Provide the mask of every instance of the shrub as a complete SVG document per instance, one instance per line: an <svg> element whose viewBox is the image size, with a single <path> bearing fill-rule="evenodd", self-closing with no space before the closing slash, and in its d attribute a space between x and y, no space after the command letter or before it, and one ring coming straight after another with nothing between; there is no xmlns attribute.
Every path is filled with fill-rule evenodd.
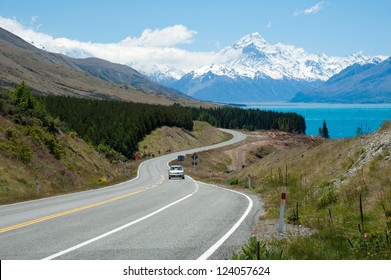
<svg viewBox="0 0 391 280"><path fill-rule="evenodd" d="M17 131L10 128L8 128L7 130L6 128L6 133L8 140L0 143L0 151L4 151L3 152L6 156L20 160L24 163L29 163L33 155L33 151L30 146L28 142L20 136L20 135Z"/></svg>
<svg viewBox="0 0 391 280"><path fill-rule="evenodd" d="M229 180L229 185L238 185L240 181L239 178L233 178Z"/></svg>
<svg viewBox="0 0 391 280"><path fill-rule="evenodd" d="M49 149L52 154L53 154L55 158L59 160L65 153L65 152L64 148L60 145L55 137L51 134L47 133L45 139L45 143Z"/></svg>
<svg viewBox="0 0 391 280"><path fill-rule="evenodd" d="M107 178L103 177L99 177L101 178L98 178L98 183L103 184L104 184L108 182Z"/></svg>
<svg viewBox="0 0 391 280"><path fill-rule="evenodd" d="M328 206L335 204L338 200L338 194L335 193L334 189L330 187L319 199L317 203L317 209L320 210L325 208Z"/></svg>

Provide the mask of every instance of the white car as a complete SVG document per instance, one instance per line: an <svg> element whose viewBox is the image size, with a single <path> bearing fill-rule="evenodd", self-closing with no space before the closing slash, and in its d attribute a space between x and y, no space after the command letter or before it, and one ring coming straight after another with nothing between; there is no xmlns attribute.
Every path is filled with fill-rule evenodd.
<svg viewBox="0 0 391 280"><path fill-rule="evenodd" d="M171 165L168 171L168 177L169 179L177 177L175 178L178 178L185 179L185 175L184 168L180 165L173 165L172 167Z"/></svg>

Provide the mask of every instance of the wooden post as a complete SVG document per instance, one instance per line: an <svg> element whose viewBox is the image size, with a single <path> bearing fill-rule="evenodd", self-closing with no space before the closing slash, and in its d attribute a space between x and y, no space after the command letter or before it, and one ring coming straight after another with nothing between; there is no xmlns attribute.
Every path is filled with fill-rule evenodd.
<svg viewBox="0 0 391 280"><path fill-rule="evenodd" d="M296 209L297 221L298 234L300 234L300 229L299 214L299 205L297 201L296 205Z"/></svg>
<svg viewBox="0 0 391 280"><path fill-rule="evenodd" d="M256 250L256 256L257 260L260 260L260 243L261 242L257 241Z"/></svg>
<svg viewBox="0 0 391 280"><path fill-rule="evenodd" d="M365 234L364 225L364 217L363 212L362 199L362 195L360 192L360 208L361 224L361 230L363 238Z"/></svg>
<svg viewBox="0 0 391 280"><path fill-rule="evenodd" d="M40 187L39 182L37 177L36 176L35 181L36 193L37 197L40 193Z"/></svg>

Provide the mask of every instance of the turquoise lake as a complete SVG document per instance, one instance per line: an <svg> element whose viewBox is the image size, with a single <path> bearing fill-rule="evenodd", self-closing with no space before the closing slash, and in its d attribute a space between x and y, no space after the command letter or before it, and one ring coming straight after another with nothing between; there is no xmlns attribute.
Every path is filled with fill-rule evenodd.
<svg viewBox="0 0 391 280"><path fill-rule="evenodd" d="M361 127L364 132L370 133L378 129L384 121L391 120L391 104L324 104L280 103L273 104L266 104L248 105L248 108L257 108L263 110L269 110L281 112L294 112L300 114L305 118L307 127L306 132L307 135L318 135L319 128L323 125L323 120L327 120L326 121L330 136L330 138L336 138L355 137L357 134L357 128Z"/></svg>

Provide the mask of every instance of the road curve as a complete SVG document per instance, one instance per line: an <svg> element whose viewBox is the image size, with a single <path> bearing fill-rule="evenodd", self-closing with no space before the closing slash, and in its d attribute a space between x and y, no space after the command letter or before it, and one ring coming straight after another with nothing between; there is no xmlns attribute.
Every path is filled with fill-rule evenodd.
<svg viewBox="0 0 391 280"><path fill-rule="evenodd" d="M246 136L239 132L224 130L234 136L231 140L211 146L174 153L145 161L140 165L137 177L129 181L105 188L15 204L0 207L0 259L73 259L198 259L223 259L228 257L247 240L254 222L261 207L258 200L251 196L195 181L187 175L185 180L167 180L167 164L181 154L190 154L204 150L213 149L242 141Z"/></svg>

